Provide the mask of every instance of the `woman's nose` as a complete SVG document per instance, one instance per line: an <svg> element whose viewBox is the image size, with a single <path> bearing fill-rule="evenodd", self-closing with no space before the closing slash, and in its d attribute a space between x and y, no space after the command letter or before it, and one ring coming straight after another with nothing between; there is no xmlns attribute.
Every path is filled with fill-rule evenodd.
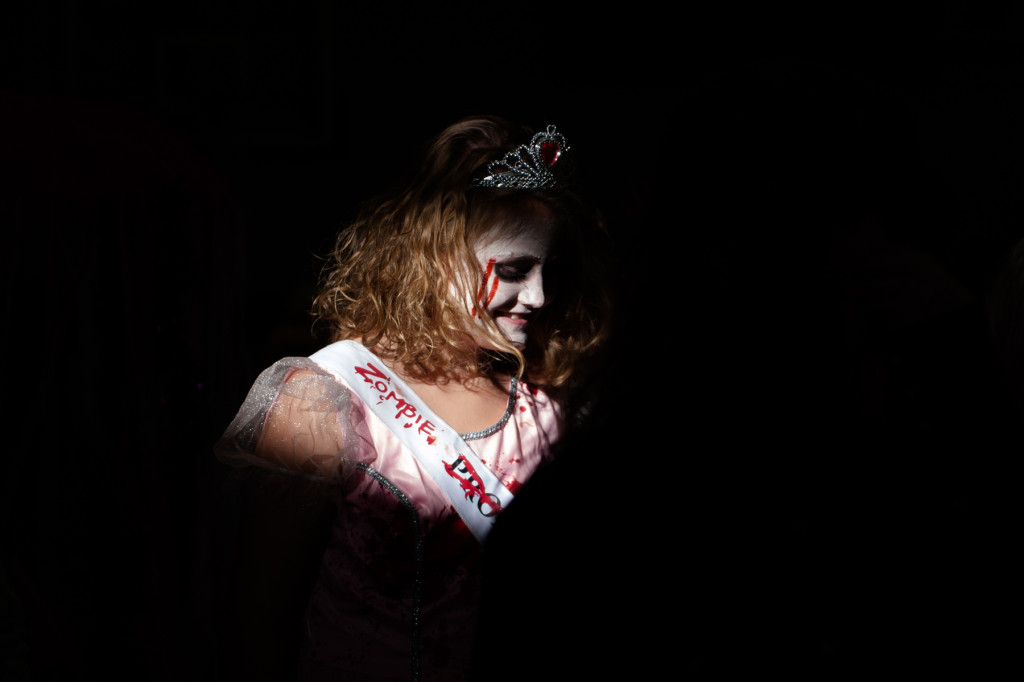
<svg viewBox="0 0 1024 682"><path fill-rule="evenodd" d="M531 308L541 308L545 302L545 295L543 281L543 276L540 268L536 267L524 281L517 300L522 304Z"/></svg>

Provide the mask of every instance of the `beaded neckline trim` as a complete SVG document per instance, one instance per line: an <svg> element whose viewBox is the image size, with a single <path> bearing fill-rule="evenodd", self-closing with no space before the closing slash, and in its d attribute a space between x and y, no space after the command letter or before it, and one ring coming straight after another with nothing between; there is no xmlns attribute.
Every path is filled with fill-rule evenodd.
<svg viewBox="0 0 1024 682"><path fill-rule="evenodd" d="M503 428L513 413L517 392L518 382L516 377L511 377L509 395L506 411L500 420L491 426L481 430L468 433L459 434L462 439L466 441L480 439L488 436Z"/></svg>

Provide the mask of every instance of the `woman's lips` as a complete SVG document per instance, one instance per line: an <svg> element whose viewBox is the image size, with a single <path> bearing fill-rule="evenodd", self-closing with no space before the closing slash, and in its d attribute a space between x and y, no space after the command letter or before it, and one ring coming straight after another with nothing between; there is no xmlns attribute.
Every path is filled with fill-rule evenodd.
<svg viewBox="0 0 1024 682"><path fill-rule="evenodd" d="M512 313L499 313L495 316L508 324L515 325L526 325L528 322L528 314Z"/></svg>

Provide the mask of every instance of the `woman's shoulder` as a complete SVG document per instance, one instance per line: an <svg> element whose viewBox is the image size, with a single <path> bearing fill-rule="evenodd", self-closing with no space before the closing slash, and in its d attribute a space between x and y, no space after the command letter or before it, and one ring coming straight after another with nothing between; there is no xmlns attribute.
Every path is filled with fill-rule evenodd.
<svg viewBox="0 0 1024 682"><path fill-rule="evenodd" d="M337 478L341 459L362 460L360 443L365 440L360 428L363 419L353 418L352 410L361 408L361 403L343 383L328 371L309 358L289 357L276 362L262 372L254 383L236 416L217 445L216 450L221 461L238 466L260 466L329 479Z"/></svg>

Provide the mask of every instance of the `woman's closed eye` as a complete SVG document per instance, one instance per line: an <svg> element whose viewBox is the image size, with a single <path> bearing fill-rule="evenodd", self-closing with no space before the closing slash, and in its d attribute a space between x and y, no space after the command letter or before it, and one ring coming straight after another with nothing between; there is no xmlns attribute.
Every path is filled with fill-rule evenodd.
<svg viewBox="0 0 1024 682"><path fill-rule="evenodd" d="M496 264L494 268L494 272L497 278L503 282L514 283L520 282L526 279L529 275L531 270L537 265L537 261L533 259L518 259L511 261L506 261Z"/></svg>

